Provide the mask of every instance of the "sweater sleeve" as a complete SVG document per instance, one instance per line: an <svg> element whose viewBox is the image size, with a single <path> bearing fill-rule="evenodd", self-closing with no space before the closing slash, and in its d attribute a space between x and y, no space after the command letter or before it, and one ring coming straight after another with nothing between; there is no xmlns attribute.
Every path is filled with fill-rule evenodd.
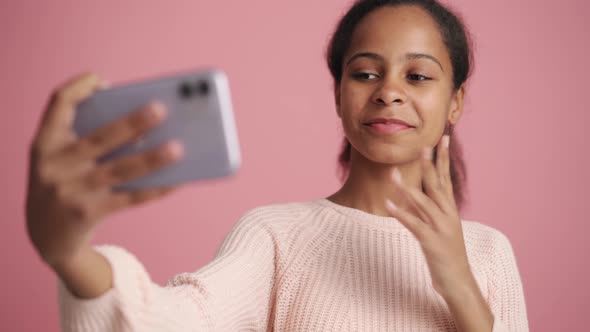
<svg viewBox="0 0 590 332"><path fill-rule="evenodd" d="M113 288L95 299L79 299L69 292L62 282L58 280L58 299L60 307L60 318L63 331L214 331L266 330L271 306L271 293L274 285L275 273L276 242L269 229L255 209L243 216L234 226L225 238L212 261L195 272L179 274L169 280L164 287L155 284L140 262L130 253L119 247L107 245L94 247L111 263L113 274Z"/></svg>
<svg viewBox="0 0 590 332"><path fill-rule="evenodd" d="M490 276L488 280L489 286L489 301L494 320L492 332L518 332L529 331L525 300L523 286L518 268L516 259L509 239L502 232L496 232L494 237L490 260L489 271Z"/></svg>

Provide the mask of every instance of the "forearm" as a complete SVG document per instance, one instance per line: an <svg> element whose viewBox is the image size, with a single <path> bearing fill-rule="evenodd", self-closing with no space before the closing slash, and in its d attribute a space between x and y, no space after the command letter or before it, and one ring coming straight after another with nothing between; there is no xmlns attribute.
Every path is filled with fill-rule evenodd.
<svg viewBox="0 0 590 332"><path fill-rule="evenodd" d="M107 259L94 249L90 247L84 249L74 258L67 262L52 266L69 291L78 298L85 299L95 298L103 294L113 287L113 275L111 267Z"/></svg>
<svg viewBox="0 0 590 332"><path fill-rule="evenodd" d="M455 288L453 291L449 292L445 299L456 324L457 331L462 332L492 332L494 317L481 292L474 278L471 282Z"/></svg>

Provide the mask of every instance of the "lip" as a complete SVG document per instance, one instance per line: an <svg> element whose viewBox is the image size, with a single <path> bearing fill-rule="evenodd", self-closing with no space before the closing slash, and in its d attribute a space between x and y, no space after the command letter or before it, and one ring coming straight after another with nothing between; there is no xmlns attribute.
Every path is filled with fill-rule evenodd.
<svg viewBox="0 0 590 332"><path fill-rule="evenodd" d="M403 120L395 118L387 118L380 117L376 118L373 118L363 123L364 125L383 124L387 124L387 125L391 124L395 124L402 125L408 127L414 128L415 127Z"/></svg>
<svg viewBox="0 0 590 332"><path fill-rule="evenodd" d="M415 127L400 119L392 118L384 118L381 117L372 119L362 124L367 127L374 133L381 135L389 135L406 132Z"/></svg>
<svg viewBox="0 0 590 332"><path fill-rule="evenodd" d="M373 132L377 134L386 135L390 135L405 132L415 128L407 126L402 124L396 123L383 123L375 122L377 123L368 124L364 125L367 127Z"/></svg>

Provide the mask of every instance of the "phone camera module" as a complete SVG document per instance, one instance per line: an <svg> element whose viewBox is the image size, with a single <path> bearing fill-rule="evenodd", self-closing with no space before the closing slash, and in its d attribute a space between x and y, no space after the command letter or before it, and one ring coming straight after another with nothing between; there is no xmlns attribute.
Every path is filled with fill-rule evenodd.
<svg viewBox="0 0 590 332"><path fill-rule="evenodd" d="M198 91L200 95L205 96L209 94L210 87L207 81L200 81L198 82L197 83L197 91Z"/></svg>
<svg viewBox="0 0 590 332"><path fill-rule="evenodd" d="M188 83L183 83L179 86L179 90L178 91L181 97L185 99L190 98L193 94L194 90L192 86Z"/></svg>

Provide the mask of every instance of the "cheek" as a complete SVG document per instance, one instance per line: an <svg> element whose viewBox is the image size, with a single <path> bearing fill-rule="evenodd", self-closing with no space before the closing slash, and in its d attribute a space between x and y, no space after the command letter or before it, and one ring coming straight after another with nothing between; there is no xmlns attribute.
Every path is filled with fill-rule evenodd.
<svg viewBox="0 0 590 332"><path fill-rule="evenodd" d="M432 110L441 107L446 101L447 103L447 98L444 98L442 93L436 89L424 89L420 90L417 90L412 93L411 98L412 102L415 103L418 108L426 110Z"/></svg>
<svg viewBox="0 0 590 332"><path fill-rule="evenodd" d="M446 123L450 99L439 92L431 92L414 99L415 100L416 110L422 122L422 131L433 135L428 135L434 137L438 135L439 131L442 132Z"/></svg>
<svg viewBox="0 0 590 332"><path fill-rule="evenodd" d="M366 102L367 97L365 92L360 89L351 87L350 84L344 84L341 88L340 107L342 112L343 118L355 118L362 110Z"/></svg>

